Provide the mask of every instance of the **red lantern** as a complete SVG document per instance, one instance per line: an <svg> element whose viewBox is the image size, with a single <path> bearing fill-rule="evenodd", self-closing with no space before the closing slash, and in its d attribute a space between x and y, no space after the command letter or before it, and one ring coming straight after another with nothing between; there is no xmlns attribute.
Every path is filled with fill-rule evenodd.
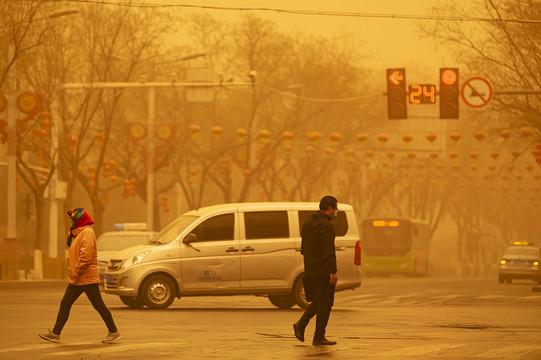
<svg viewBox="0 0 541 360"><path fill-rule="evenodd" d="M285 131L282 133L282 137L286 143L287 144L289 144L294 134L290 131Z"/></svg>
<svg viewBox="0 0 541 360"><path fill-rule="evenodd" d="M243 128L238 128L236 131L236 133L238 137L240 142L243 142L247 134L247 130Z"/></svg>
<svg viewBox="0 0 541 360"><path fill-rule="evenodd" d="M430 146L431 144L432 146L437 138L437 135L434 133L428 133L426 137L429 142Z"/></svg>
<svg viewBox="0 0 541 360"><path fill-rule="evenodd" d="M413 136L412 135L408 133L409 134L404 134L402 137L402 139L405 143L408 147L410 143L413 139Z"/></svg>
<svg viewBox="0 0 541 360"><path fill-rule="evenodd" d="M516 160L520 155L521 154L519 150L515 149L514 148L511 152L511 154L514 158Z"/></svg>
<svg viewBox="0 0 541 360"><path fill-rule="evenodd" d="M483 138L484 140L485 134L483 131L477 131L474 133L474 137L477 139L478 143L482 143Z"/></svg>
<svg viewBox="0 0 541 360"><path fill-rule="evenodd" d="M532 129L528 127L524 127L522 128L521 128L520 132L524 140L528 140L527 139L532 133Z"/></svg>
<svg viewBox="0 0 541 360"><path fill-rule="evenodd" d="M362 144L360 145L364 145L366 141L368 136L366 135L368 134L362 133L358 133L356 136L357 140Z"/></svg>
<svg viewBox="0 0 541 360"><path fill-rule="evenodd" d="M490 154L494 161L496 161L500 154L499 151L492 151Z"/></svg>
<svg viewBox="0 0 541 360"><path fill-rule="evenodd" d="M215 139L220 139L221 135L223 132L223 128L219 126L213 126L211 129L212 134L214 135Z"/></svg>
<svg viewBox="0 0 541 360"><path fill-rule="evenodd" d="M333 146L336 146L341 137L342 136L338 133L334 132L330 134L330 138L332 142Z"/></svg>
<svg viewBox="0 0 541 360"><path fill-rule="evenodd" d="M192 137L195 138L197 137L200 131L200 126L195 124L191 124L193 125L190 125L189 129L192 134Z"/></svg>
<svg viewBox="0 0 541 360"><path fill-rule="evenodd" d="M429 157L433 160L435 161L438 157L439 156L438 152L434 151L432 151L431 153L430 151Z"/></svg>
<svg viewBox="0 0 541 360"><path fill-rule="evenodd" d="M452 160L456 160L458 157L458 153L453 151L454 152L450 152L449 155L450 156Z"/></svg>
<svg viewBox="0 0 541 360"><path fill-rule="evenodd" d="M471 151L470 154L470 158L473 160L471 161L475 161L478 158L479 154L477 151Z"/></svg>
<svg viewBox="0 0 541 360"><path fill-rule="evenodd" d="M386 152L386 155L390 161L391 160L394 158L395 154L395 152L391 150L390 150Z"/></svg>
<svg viewBox="0 0 541 360"><path fill-rule="evenodd" d="M384 145L388 140L388 136L386 134L382 133L378 135L378 139L381 145Z"/></svg>
<svg viewBox="0 0 541 360"><path fill-rule="evenodd" d="M305 147L305 151L308 157L312 156L314 152L314 147L309 145Z"/></svg>
<svg viewBox="0 0 541 360"><path fill-rule="evenodd" d="M511 132L509 130L505 129L501 131L500 134L504 141L505 143L508 140L511 135Z"/></svg>
<svg viewBox="0 0 541 360"><path fill-rule="evenodd" d="M374 154L374 151L372 150L366 150L365 153L366 158L372 158Z"/></svg>
<svg viewBox="0 0 541 360"><path fill-rule="evenodd" d="M317 145L318 141L320 137L320 134L318 132L314 131L315 132L311 132L308 136L310 141L315 145Z"/></svg>
<svg viewBox="0 0 541 360"><path fill-rule="evenodd" d="M266 143L270 135L270 132L267 130L262 130L259 132L259 136L260 142L265 143Z"/></svg>
<svg viewBox="0 0 541 360"><path fill-rule="evenodd" d="M457 144L461 137L461 134L457 132L453 132L450 134L450 138L453 140L454 144Z"/></svg>

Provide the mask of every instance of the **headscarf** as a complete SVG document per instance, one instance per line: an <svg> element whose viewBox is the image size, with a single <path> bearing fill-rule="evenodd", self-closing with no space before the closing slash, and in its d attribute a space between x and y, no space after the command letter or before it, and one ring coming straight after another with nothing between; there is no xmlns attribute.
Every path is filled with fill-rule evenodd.
<svg viewBox="0 0 541 360"><path fill-rule="evenodd" d="M71 210L67 211L67 215L68 214L72 220L72 225L68 234L67 243L68 247L71 246L72 241L75 236L72 231L77 228L87 225L91 225L95 223L94 222L89 213L85 209L81 208L76 208Z"/></svg>

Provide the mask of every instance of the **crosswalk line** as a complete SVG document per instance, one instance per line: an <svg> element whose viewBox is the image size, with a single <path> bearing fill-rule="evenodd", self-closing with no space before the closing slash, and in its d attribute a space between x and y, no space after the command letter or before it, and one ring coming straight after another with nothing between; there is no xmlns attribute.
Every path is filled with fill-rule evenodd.
<svg viewBox="0 0 541 360"><path fill-rule="evenodd" d="M536 351L541 351L541 345L512 345L493 349L478 355L476 357L482 358L499 359L497 358L508 359L512 359L514 358L519 359L523 356L529 353Z"/></svg>
<svg viewBox="0 0 541 360"><path fill-rule="evenodd" d="M380 357L403 356L414 356L423 355L447 349L455 348L464 345L462 344L430 344L426 345L421 345L396 349L388 351L381 352L376 354L372 354L371 357Z"/></svg>
<svg viewBox="0 0 541 360"><path fill-rule="evenodd" d="M149 343L129 344L99 344L93 343L96 347L75 350L58 352L44 354L50 356L67 356L80 354L93 355L108 353L143 349L148 348L168 347L182 345L186 345L189 343L180 343L154 342Z"/></svg>

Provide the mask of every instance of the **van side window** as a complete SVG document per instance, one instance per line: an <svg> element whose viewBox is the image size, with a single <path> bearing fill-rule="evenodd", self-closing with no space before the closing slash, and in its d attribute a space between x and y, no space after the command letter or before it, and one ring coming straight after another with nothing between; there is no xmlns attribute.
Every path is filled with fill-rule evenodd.
<svg viewBox="0 0 541 360"><path fill-rule="evenodd" d="M267 211L265 212L248 212L244 213L246 235L246 239L252 239L281 238L289 238L289 227L287 211Z"/></svg>
<svg viewBox="0 0 541 360"><path fill-rule="evenodd" d="M331 221L331 223L335 230L335 236L345 236L348 231L348 223L346 213L343 211L339 211L336 218ZM316 211L298 211L299 221L299 234L302 234L302 229L305 222L309 216Z"/></svg>
<svg viewBox="0 0 541 360"><path fill-rule="evenodd" d="M219 215L206 220L195 228L192 233L196 234L199 242L204 241L219 241L234 240L234 214L225 214L223 215Z"/></svg>

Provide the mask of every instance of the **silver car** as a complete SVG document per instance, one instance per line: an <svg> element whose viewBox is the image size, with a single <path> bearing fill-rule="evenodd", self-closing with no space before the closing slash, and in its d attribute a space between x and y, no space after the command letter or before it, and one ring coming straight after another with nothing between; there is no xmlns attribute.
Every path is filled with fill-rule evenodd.
<svg viewBox="0 0 541 360"><path fill-rule="evenodd" d="M156 236L157 232L153 231L133 230L129 230L125 231L120 231L106 232L100 235L96 241L98 254L98 267L100 279L100 283L103 283L105 271L112 256L120 250L126 249L135 246L149 243Z"/></svg>
<svg viewBox="0 0 541 360"><path fill-rule="evenodd" d="M510 283L514 279L529 279L541 284L540 252L539 248L528 242L515 242L513 246L508 247L504 252L500 261L499 274L499 282L501 283L505 282Z"/></svg>

